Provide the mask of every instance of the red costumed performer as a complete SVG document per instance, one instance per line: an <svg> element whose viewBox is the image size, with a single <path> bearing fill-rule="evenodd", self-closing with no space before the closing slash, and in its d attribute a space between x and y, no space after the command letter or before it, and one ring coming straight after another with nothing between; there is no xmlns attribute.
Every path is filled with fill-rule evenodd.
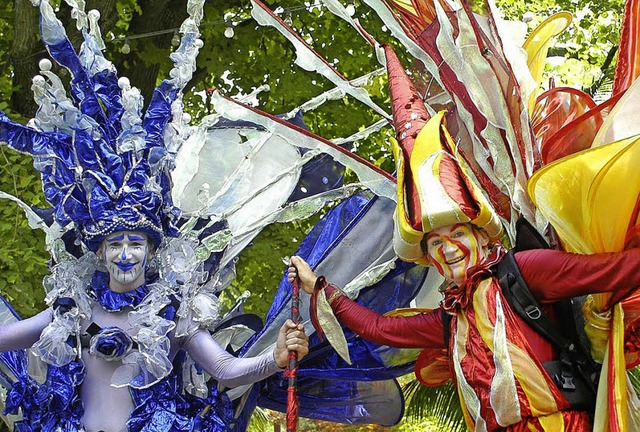
<svg viewBox="0 0 640 432"><path fill-rule="evenodd" d="M431 375L436 371L443 371L432 360L445 354L461 400L466 423L471 431L583 431L593 429L594 402L570 396L562 388L564 358L554 345L536 331L516 313L502 290L497 265L513 255L521 279L545 311L555 302L588 294L611 293L605 311L640 286L640 249L632 248L619 252L580 254L548 249L522 250L508 256L499 240L503 234L501 223L459 160L453 140L446 126L444 112L430 117L391 50L386 49L396 128L401 147L395 149L398 163L398 208L395 215L396 227L395 245L397 254L405 259L434 267L445 279L444 298L438 309L410 316L381 316L352 301L336 287L317 277L307 263L299 257L292 257L289 278L299 277L301 289L319 299L310 303L322 305L325 298L338 320L365 339L393 347L425 349L417 361L416 374L421 382L432 383L447 377ZM312 307L312 318L318 312Z"/></svg>

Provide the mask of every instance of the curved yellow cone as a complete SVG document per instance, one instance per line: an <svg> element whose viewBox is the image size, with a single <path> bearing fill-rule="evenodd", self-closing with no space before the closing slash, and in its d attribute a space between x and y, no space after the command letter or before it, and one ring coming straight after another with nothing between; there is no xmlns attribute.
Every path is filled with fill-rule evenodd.
<svg viewBox="0 0 640 432"><path fill-rule="evenodd" d="M551 16L541 23L530 35L525 42L523 46L527 54L527 62L532 76L539 87L542 83L544 68L548 51L554 38L568 27L571 22L572 18L570 13L562 11ZM528 103L529 113L533 113L533 111L538 93L534 92L530 97Z"/></svg>
<svg viewBox="0 0 640 432"><path fill-rule="evenodd" d="M572 252L583 253L608 252L622 250L628 225L637 199L640 192L640 170L637 165L640 155L640 134L632 137L575 154L559 160L541 169L531 178L528 188L532 200L545 217L552 223L567 250Z"/></svg>

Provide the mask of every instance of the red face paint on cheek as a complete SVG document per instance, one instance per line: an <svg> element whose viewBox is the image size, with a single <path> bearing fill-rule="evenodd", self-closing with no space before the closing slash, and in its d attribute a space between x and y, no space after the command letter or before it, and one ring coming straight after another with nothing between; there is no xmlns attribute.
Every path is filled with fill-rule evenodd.
<svg viewBox="0 0 640 432"><path fill-rule="evenodd" d="M431 252L429 255L430 260L433 265L441 275L445 276L444 267L444 255L443 246L441 245L436 248L433 254Z"/></svg>
<svg viewBox="0 0 640 432"><path fill-rule="evenodd" d="M447 240L443 239L441 244L437 246L430 257L432 262L434 266L442 276L449 280L453 279L453 274L450 267L446 262L447 258L446 257L445 250L446 242Z"/></svg>
<svg viewBox="0 0 640 432"><path fill-rule="evenodd" d="M476 265L479 261L479 242L474 231L465 232L455 231L450 235L440 235L441 244L434 247L429 251L429 256L433 265L443 277L459 285L463 283L466 278L466 273L468 269Z"/></svg>

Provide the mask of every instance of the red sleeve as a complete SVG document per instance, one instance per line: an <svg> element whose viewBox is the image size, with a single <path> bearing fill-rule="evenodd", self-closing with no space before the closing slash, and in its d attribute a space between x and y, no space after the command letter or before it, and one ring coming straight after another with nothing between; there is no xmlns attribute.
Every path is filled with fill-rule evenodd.
<svg viewBox="0 0 640 432"><path fill-rule="evenodd" d="M640 287L640 249L631 249L621 252L586 255L582 255L546 249L537 249L515 253L515 258L522 275L532 293L542 304L582 295L609 292L615 292L610 304L618 302L632 291Z"/></svg>
<svg viewBox="0 0 640 432"><path fill-rule="evenodd" d="M362 306L342 295L335 298L331 304L333 310L338 320L363 338L376 343L401 348L445 348L442 315L441 309L437 309L430 312L407 317L393 317L383 316ZM336 288L326 285L326 295L328 299Z"/></svg>

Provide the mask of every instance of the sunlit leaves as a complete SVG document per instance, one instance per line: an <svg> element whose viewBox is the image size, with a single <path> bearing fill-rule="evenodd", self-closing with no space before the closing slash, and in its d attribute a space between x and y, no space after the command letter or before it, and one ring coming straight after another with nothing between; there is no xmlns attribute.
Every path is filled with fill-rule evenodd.
<svg viewBox="0 0 640 432"><path fill-rule="evenodd" d="M44 236L42 232L36 232L29 227L22 211L14 204L2 199L0 203L0 238L2 242L2 247L0 255L0 293L5 296L22 316L31 316L44 308L42 278L47 271L48 255L44 250ZM26 202L36 205L44 206L44 199L41 192L40 179L33 169L30 163L25 163L25 157L4 147L0 147L0 190L19 195Z"/></svg>

